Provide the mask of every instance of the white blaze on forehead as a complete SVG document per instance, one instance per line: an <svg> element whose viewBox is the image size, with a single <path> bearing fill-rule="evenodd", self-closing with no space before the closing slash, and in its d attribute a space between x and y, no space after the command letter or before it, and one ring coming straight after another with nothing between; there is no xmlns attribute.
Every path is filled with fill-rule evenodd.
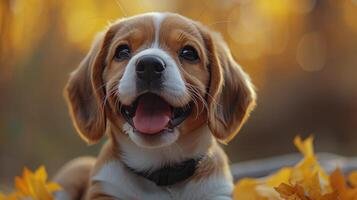
<svg viewBox="0 0 357 200"><path fill-rule="evenodd" d="M163 21L168 14L164 13L149 13L144 15L152 18L153 22L154 30L155 34L153 39L152 44L149 48L143 50L134 55L129 61L126 67L122 78L119 83L119 98L121 102L125 105L129 105L140 95L141 95L140 91L137 91L136 82L137 78L135 69L137 61L143 56L147 55L156 56L160 58L165 62L166 66L165 72L163 74L163 78L162 89L158 92L154 92L161 96L173 106L181 107L189 103L189 97L188 92L186 88L185 83L180 73L179 67L173 57L164 49L160 47L160 33L161 25Z"/></svg>
<svg viewBox="0 0 357 200"><path fill-rule="evenodd" d="M160 27L162 22L166 16L166 14L164 13L152 13L153 17L154 26L155 32L154 40L152 44L152 47L159 47L159 37Z"/></svg>

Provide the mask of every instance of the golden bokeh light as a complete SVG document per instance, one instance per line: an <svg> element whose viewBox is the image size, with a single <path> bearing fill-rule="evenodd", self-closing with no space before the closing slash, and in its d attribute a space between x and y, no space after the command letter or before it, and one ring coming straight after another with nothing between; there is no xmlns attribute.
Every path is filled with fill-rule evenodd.
<svg viewBox="0 0 357 200"><path fill-rule="evenodd" d="M322 35L320 33L316 32L310 32L312 33L307 33L303 36L299 42L297 49L297 60L302 69L306 71L317 71L322 70L326 62L326 42Z"/></svg>
<svg viewBox="0 0 357 200"><path fill-rule="evenodd" d="M92 34L102 31L108 23L112 20L116 18L123 17L123 15L118 8L114 0L109 3L103 4L97 1L77 0L79 1L64 1L63 5L62 14L64 25L64 31L68 40L76 45L85 52L89 48L89 44L92 42L94 35ZM104 10L107 12L102 12Z"/></svg>
<svg viewBox="0 0 357 200"><path fill-rule="evenodd" d="M353 0L349 1L344 1L342 6L343 8L343 15L345 22L351 29L357 33L357 20L356 22L357 16L357 0Z"/></svg>

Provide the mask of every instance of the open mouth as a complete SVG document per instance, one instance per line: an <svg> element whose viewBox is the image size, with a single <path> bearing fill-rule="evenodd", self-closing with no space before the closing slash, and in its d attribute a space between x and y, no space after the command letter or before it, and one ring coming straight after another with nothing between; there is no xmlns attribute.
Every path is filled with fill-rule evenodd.
<svg viewBox="0 0 357 200"><path fill-rule="evenodd" d="M184 121L188 117L192 110L192 106L189 104L183 107L178 108L172 106L159 96L152 93L145 93L137 98L132 105L128 106L123 105L121 109L121 113L128 123L132 125L137 132L148 135L152 135L161 133L164 131L173 131L173 129Z"/></svg>

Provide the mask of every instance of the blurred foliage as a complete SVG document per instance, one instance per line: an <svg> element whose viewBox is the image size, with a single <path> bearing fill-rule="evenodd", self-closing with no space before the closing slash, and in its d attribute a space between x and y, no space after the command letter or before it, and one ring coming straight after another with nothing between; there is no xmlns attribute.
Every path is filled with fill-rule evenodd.
<svg viewBox="0 0 357 200"><path fill-rule="evenodd" d="M234 189L233 196L236 200L242 199L249 200L355 200L357 196L357 171L350 172L347 179L344 176L343 172L338 167L330 174L327 173L318 162L318 157L314 154L313 141L312 136L304 140L297 136L294 140L295 145L304 157L299 163L292 167L285 167L280 169L276 172L268 176L257 179L250 178L246 178L239 180Z"/></svg>
<svg viewBox="0 0 357 200"><path fill-rule="evenodd" d="M214 30L221 32L228 43L235 57L252 78L257 87L259 96L258 107L247 124L237 138L226 148L232 161L263 157L292 151L291 146L283 142L299 133L307 134L314 131L317 139L317 149L350 155L356 155L357 133L357 77L357 0L199 0L195 1L183 0L130 0L74 0L70 1L48 0L0 0L0 182L7 182L25 166L37 166L44 163L51 173L66 161L76 156L86 154L95 154L101 146L87 147L74 133L62 95L62 91L70 71L74 69L86 53L95 34L117 18L153 11L163 11L176 12L201 22Z"/></svg>
<svg viewBox="0 0 357 200"><path fill-rule="evenodd" d="M48 182L48 176L44 166L40 166L37 170L33 172L26 168L24 168L22 177L16 176L15 179L15 190L8 194L4 194L0 191L0 200L21 200L25 199L44 200L55 200L53 193L63 189L56 183L52 182Z"/></svg>

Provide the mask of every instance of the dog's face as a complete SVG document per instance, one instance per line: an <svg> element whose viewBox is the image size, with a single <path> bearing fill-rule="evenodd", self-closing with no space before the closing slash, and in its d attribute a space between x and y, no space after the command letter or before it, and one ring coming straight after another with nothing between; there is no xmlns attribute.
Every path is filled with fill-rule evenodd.
<svg viewBox="0 0 357 200"><path fill-rule="evenodd" d="M157 147L170 145L181 137L188 137L192 131L208 123L213 135L221 141L228 141L236 134L255 104L255 94L248 77L236 63L233 59L224 41L216 34L211 32L200 24L179 15L167 13L150 13L121 20L110 26L106 31L99 35L88 54L77 69L72 73L66 90L70 109L75 125L82 138L89 142L95 142L101 138L109 126L114 126L128 134L131 140L136 144L143 147Z"/></svg>

